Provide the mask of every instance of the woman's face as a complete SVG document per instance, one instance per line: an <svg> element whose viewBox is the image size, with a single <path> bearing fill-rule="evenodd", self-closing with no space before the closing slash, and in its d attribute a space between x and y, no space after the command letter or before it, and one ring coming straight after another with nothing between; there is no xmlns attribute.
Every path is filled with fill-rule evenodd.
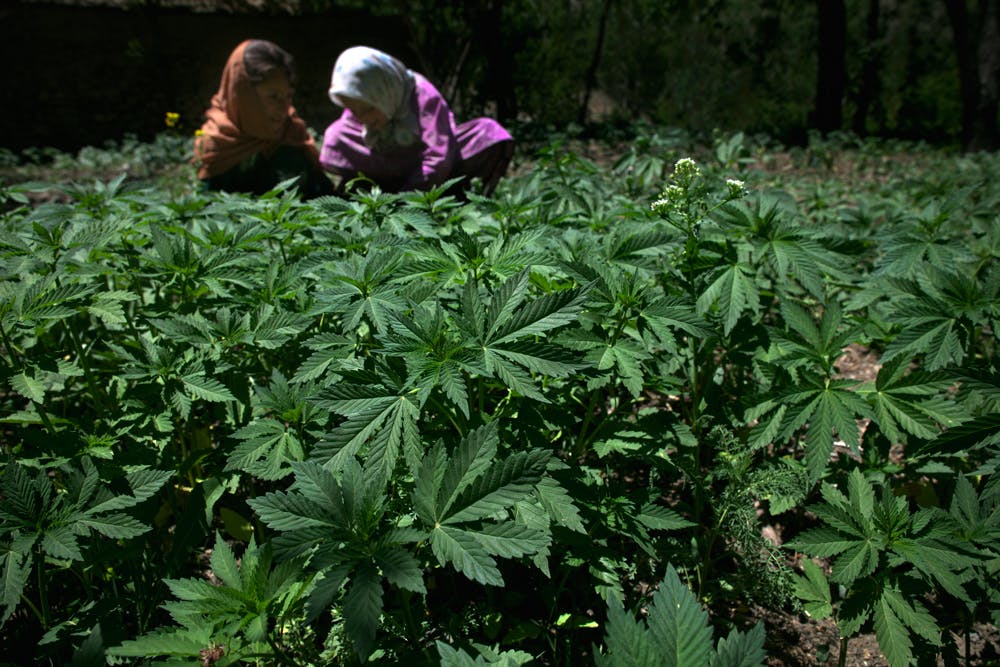
<svg viewBox="0 0 1000 667"><path fill-rule="evenodd" d="M376 131L381 129L388 124L388 117L380 110L365 101L344 96L339 96L342 102L363 125L370 131Z"/></svg>
<svg viewBox="0 0 1000 667"><path fill-rule="evenodd" d="M274 69L260 82L254 86L263 108L265 119L275 128L280 128L282 124L286 122L292 102L294 90L286 73L280 69Z"/></svg>

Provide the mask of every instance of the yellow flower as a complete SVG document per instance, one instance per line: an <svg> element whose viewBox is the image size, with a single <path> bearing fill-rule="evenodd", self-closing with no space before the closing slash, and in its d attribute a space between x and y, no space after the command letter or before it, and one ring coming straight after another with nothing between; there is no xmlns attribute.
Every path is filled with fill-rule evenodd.
<svg viewBox="0 0 1000 667"><path fill-rule="evenodd" d="M204 131L200 128L196 130L195 129L194 135L197 137L199 137L203 135L204 133Z"/></svg>
<svg viewBox="0 0 1000 667"><path fill-rule="evenodd" d="M180 117L178 113L172 112L167 112L165 116L165 123L168 128L172 128L177 125Z"/></svg>

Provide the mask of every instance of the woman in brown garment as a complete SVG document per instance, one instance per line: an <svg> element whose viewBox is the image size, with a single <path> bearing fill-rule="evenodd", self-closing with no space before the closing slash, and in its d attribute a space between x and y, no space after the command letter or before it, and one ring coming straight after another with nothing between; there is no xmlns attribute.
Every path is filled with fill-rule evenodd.
<svg viewBox="0 0 1000 667"><path fill-rule="evenodd" d="M305 124L292 107L295 78L294 61L288 53L272 42L261 40L245 40L232 52L224 69L218 92L213 97L201 130L195 141L194 161L198 168L198 176L208 189L263 194L284 180L298 176L297 188L305 198L332 193L332 183L320 166L317 147Z"/></svg>

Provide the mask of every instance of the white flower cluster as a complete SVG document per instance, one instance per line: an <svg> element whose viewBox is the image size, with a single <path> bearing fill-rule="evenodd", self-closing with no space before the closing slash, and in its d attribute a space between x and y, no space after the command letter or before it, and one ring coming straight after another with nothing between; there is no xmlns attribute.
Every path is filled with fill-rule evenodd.
<svg viewBox="0 0 1000 667"><path fill-rule="evenodd" d="M663 213L678 207L683 200L685 193L685 189L677 185L669 185L663 192L660 199L656 200L651 204L651 208L654 212Z"/></svg>
<svg viewBox="0 0 1000 667"><path fill-rule="evenodd" d="M690 183L701 174L700 169L692 158L687 157L679 159L675 164L674 171L674 180L687 184Z"/></svg>
<svg viewBox="0 0 1000 667"><path fill-rule="evenodd" d="M736 179L727 179L726 184L728 188L728 194L730 199L740 198L747 194L747 190L744 181Z"/></svg>
<svg viewBox="0 0 1000 667"><path fill-rule="evenodd" d="M692 158L687 157L677 160L672 177L673 184L666 187L659 198L651 204L651 210L658 213L663 214L671 210L680 210L687 195L687 191L695 179L699 177L701 173L700 169Z"/></svg>

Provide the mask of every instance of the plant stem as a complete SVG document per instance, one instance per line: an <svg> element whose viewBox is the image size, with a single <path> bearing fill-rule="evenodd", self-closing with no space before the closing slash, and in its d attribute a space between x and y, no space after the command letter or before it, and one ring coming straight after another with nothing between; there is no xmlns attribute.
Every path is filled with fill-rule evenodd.
<svg viewBox="0 0 1000 667"><path fill-rule="evenodd" d="M458 422L452 412L448 410L432 395L428 398L428 402L439 410L441 414L445 416L459 435L463 436L467 433Z"/></svg>
<svg viewBox="0 0 1000 667"><path fill-rule="evenodd" d="M846 663L848 643L849 640L848 637L841 637L840 642L840 646L838 660L838 667L845 667Z"/></svg>
<svg viewBox="0 0 1000 667"><path fill-rule="evenodd" d="M693 432L697 437L699 410L698 405L700 401L700 387L697 362L698 362L697 343L693 337L689 337L690 363L689 377L688 378L690 384L689 391L690 401L689 424Z"/></svg>
<svg viewBox="0 0 1000 667"><path fill-rule="evenodd" d="M53 437L57 436L58 432L49 418L45 409L44 406L36 401L32 400L32 403L42 422L46 428Z"/></svg>
<svg viewBox="0 0 1000 667"><path fill-rule="evenodd" d="M39 551L36 554L38 564L36 568L39 604L40 616L39 615L43 630L48 630L49 625L48 618L49 617L48 608L47 590L45 578L45 561L44 554Z"/></svg>
<svg viewBox="0 0 1000 667"><path fill-rule="evenodd" d="M18 355L16 354L15 349L8 336L6 331L0 323L0 336L2 336L4 343L10 357L10 366L13 367L17 360Z"/></svg>
<svg viewBox="0 0 1000 667"><path fill-rule="evenodd" d="M587 435L587 429L592 420L598 397L598 391L593 389L590 393L590 399L586 408L584 418L574 446L574 455L577 457L583 456L586 452L588 440L585 436Z"/></svg>
<svg viewBox="0 0 1000 667"><path fill-rule="evenodd" d="M100 391L93 374L92 370L74 329L66 323L66 319L61 321L68 334L81 364L81 365L98 413L104 413L104 404L103 395Z"/></svg>
<svg viewBox="0 0 1000 667"><path fill-rule="evenodd" d="M45 626L45 621L43 616L40 612L38 608L23 592L20 598L31 610L34 615L39 621L39 623Z"/></svg>

